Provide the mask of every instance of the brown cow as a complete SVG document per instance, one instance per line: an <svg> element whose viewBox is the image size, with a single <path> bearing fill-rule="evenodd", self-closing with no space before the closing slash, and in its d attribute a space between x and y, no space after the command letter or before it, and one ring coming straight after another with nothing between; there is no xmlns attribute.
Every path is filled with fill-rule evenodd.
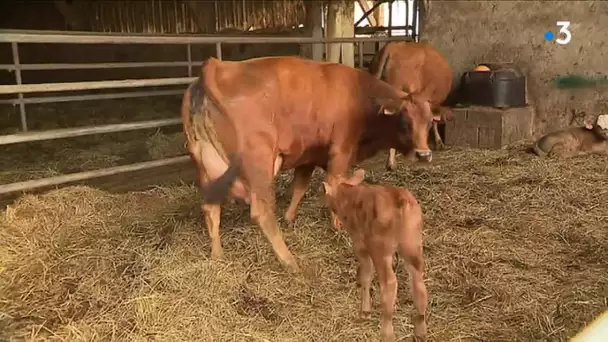
<svg viewBox="0 0 608 342"><path fill-rule="evenodd" d="M451 112L447 107L441 106L448 96L452 85L452 70L444 55L428 44L412 42L389 42L375 55L370 64L369 69L370 73L400 89L410 92L418 92L425 95L430 101L433 111L439 114L438 119L433 122L433 130L436 148L441 149L444 145L438 132L437 123L453 118ZM386 167L390 170L395 170L395 149L390 149Z"/></svg>
<svg viewBox="0 0 608 342"><path fill-rule="evenodd" d="M201 68L201 76L186 92L183 98L181 113L189 152L199 171L203 197L202 209L212 242L212 257L219 258L223 253L219 235L220 203L229 195L243 200L251 205L251 215L270 242L280 261L291 271L299 270L295 259L285 244L275 217L275 199L273 180L278 171L312 165L327 166L329 181L346 172L359 153L359 144L367 146L365 153L372 153L372 147L382 145L374 142L375 137L369 133L377 126L389 126L383 122L403 123L406 134L401 137L420 160L430 162L432 154L427 145L428 133L433 118L428 101L416 94L407 94L363 71L339 64L317 62L296 57L263 57L237 62L208 59ZM396 133L393 143L400 142Z"/></svg>
<svg viewBox="0 0 608 342"><path fill-rule="evenodd" d="M535 142L532 147L534 153L541 157L570 157L589 154L603 154L608 155L608 114L597 116L595 123L591 122L587 123L585 127L574 127L549 133L545 135Z"/></svg>
<svg viewBox="0 0 608 342"><path fill-rule="evenodd" d="M415 337L424 340L426 336L425 314L428 297L424 281L423 241L422 237L423 217L421 207L413 195L407 189L382 185L370 185L362 183L365 170L359 169L348 179L339 178L332 183L323 182L326 200L329 206L352 239L359 266L357 272L357 279L361 289L361 316L369 316L372 307L370 290L374 267L378 275L382 305L381 336L384 341L395 341L395 336L392 321L394 315L397 292L397 281L393 268L393 256L397 249L406 262L406 268L410 276L412 297L416 313L413 319Z"/></svg>

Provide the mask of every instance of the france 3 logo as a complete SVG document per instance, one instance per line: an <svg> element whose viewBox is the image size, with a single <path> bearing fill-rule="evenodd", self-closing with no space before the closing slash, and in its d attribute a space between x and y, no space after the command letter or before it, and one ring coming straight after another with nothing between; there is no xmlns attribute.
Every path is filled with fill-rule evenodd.
<svg viewBox="0 0 608 342"><path fill-rule="evenodd" d="M569 44L572 38L572 33L569 28L570 26L570 21L556 21L556 25L559 29L556 35L551 31L545 32L544 36L546 41L555 41L556 44L565 45Z"/></svg>

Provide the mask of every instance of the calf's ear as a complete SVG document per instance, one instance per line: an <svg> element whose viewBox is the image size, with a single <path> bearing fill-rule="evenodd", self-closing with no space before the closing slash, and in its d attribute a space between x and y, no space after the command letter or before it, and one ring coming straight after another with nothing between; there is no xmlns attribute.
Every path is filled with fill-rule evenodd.
<svg viewBox="0 0 608 342"><path fill-rule="evenodd" d="M365 173L364 169L357 169L357 170L353 172L353 174L346 183L347 183L354 186L358 185L363 181L365 177Z"/></svg>
<svg viewBox="0 0 608 342"><path fill-rule="evenodd" d="M332 195L332 187L326 182L324 181L322 182L325 194Z"/></svg>

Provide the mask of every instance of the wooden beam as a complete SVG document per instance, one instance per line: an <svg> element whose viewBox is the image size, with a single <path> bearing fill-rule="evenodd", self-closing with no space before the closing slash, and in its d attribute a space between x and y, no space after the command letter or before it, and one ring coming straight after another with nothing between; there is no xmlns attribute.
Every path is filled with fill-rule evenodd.
<svg viewBox="0 0 608 342"><path fill-rule="evenodd" d="M358 3L364 14L365 13L368 11L370 11L372 6L369 4L368 0L357 0ZM370 26L377 26L376 18L374 16L375 14L374 12L374 15L368 15L367 19L369 23Z"/></svg>
<svg viewBox="0 0 608 342"><path fill-rule="evenodd" d="M341 36L341 25L338 23L339 19L339 10L341 6L341 1L331 1L328 5L327 17L326 24L326 34L327 38L335 38ZM340 44L332 43L334 44L326 44L326 54L327 54L326 58L328 62L339 63L340 61L340 56L341 48Z"/></svg>
<svg viewBox="0 0 608 342"><path fill-rule="evenodd" d="M83 20L84 16L80 13L80 4L78 4L78 1L72 1L71 5L64 0L55 0L53 2L55 7L61 14L64 18L64 20L69 30L80 31L87 31L89 28L86 22Z"/></svg>
<svg viewBox="0 0 608 342"><path fill-rule="evenodd" d="M373 15L375 19L377 26L384 26L384 4L381 4L374 10Z"/></svg>

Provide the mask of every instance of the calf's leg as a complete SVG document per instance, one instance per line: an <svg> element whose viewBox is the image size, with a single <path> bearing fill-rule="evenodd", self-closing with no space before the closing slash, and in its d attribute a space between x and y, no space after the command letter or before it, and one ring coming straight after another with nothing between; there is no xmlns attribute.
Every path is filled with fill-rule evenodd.
<svg viewBox="0 0 608 342"><path fill-rule="evenodd" d="M382 342L391 342L395 341L395 336L393 324L393 318L395 310L395 306L397 291L397 279L392 267L394 250L389 252L382 249L386 247L386 244L378 244L378 246L373 247L372 256L373 264L377 272L380 288L380 292L382 309L380 334Z"/></svg>
<svg viewBox="0 0 608 342"><path fill-rule="evenodd" d="M410 289L416 314L413 316L414 336L421 341L425 341L427 332L425 317L425 313L428 300L428 294L424 282L424 265L422 239L422 214L419 206L416 206L413 210L404 215L407 219L401 235L399 238L399 250L405 260L406 268L410 277Z"/></svg>
<svg viewBox="0 0 608 342"><path fill-rule="evenodd" d="M293 223L297 216L297 211L299 204L305 193L309 185L315 166L313 165L306 165L295 168L294 173L294 178L292 182L292 195L290 203L286 211L285 216L286 221Z"/></svg>
<svg viewBox="0 0 608 342"><path fill-rule="evenodd" d="M365 319L370 317L372 309L372 302L370 290L374 272L372 260L367 250L362 242L355 242L355 253L359 264L357 271L357 280L361 293L361 305L359 314L361 318Z"/></svg>

